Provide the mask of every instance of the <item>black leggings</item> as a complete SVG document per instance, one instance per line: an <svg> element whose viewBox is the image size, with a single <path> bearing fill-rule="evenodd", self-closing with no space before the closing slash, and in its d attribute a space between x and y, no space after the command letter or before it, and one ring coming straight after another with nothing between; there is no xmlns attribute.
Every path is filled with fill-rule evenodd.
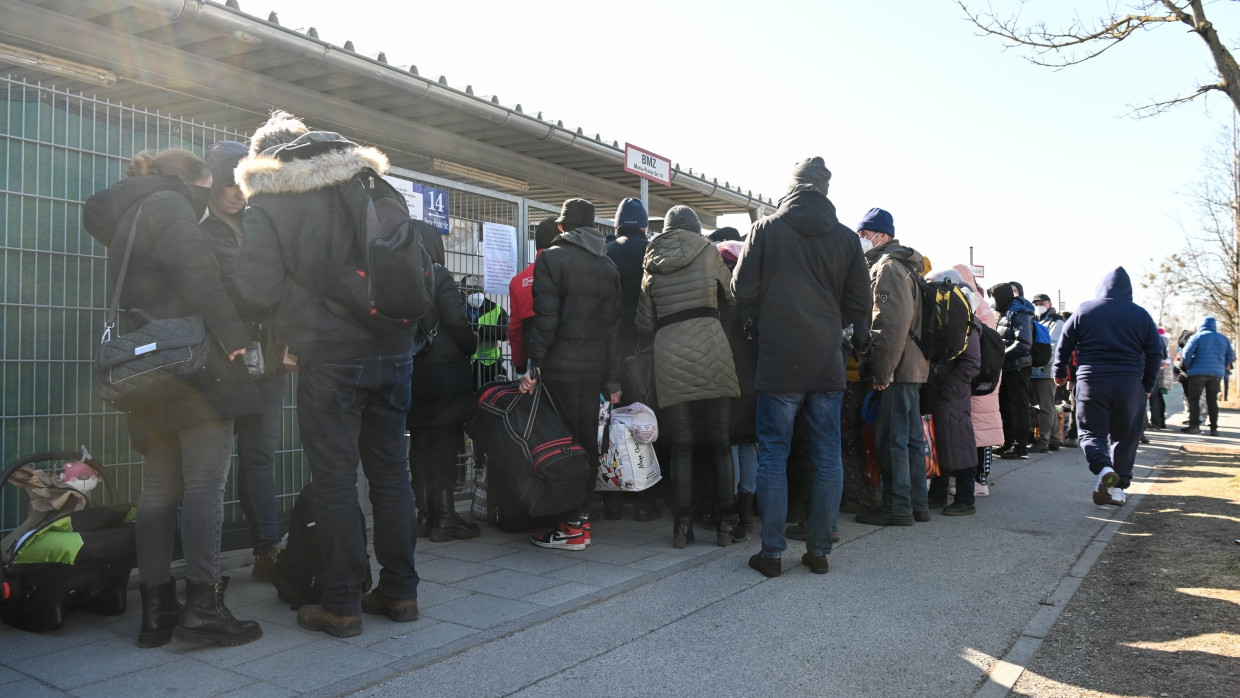
<svg viewBox="0 0 1240 698"><path fill-rule="evenodd" d="M735 515L735 482L729 442L729 431L731 400L727 398L709 399L678 403L661 409L662 423L660 427L661 436L671 441L670 467L672 480L672 503L678 516L690 516L693 454L696 441L709 450L714 473L715 489L715 503L722 518Z"/></svg>

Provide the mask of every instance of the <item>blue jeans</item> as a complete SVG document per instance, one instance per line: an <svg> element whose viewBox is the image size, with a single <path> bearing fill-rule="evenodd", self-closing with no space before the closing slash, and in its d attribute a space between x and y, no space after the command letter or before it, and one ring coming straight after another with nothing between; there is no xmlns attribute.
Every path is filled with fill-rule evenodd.
<svg viewBox="0 0 1240 698"><path fill-rule="evenodd" d="M359 615L363 580L366 576L367 559L362 520L357 500L357 466L359 459L369 484L369 497L373 506L375 555L381 567L378 588L388 597L401 600L416 598L418 579L414 565L416 517L404 436L406 415L411 403L412 352L397 355L300 365L298 388L298 413L302 443L316 487L315 514L320 533L320 550L323 560L322 607L337 615Z"/></svg>
<svg viewBox="0 0 1240 698"><path fill-rule="evenodd" d="M919 397L920 385L912 383L893 383L879 393L875 431L875 440L882 478L883 502L884 509L895 515L907 516L916 511L928 511L928 498L924 446Z"/></svg>
<svg viewBox="0 0 1240 698"><path fill-rule="evenodd" d="M751 494L756 492L756 483L758 463L758 449L756 443L740 443L731 446L732 455L734 464L734 478L738 485L739 493Z"/></svg>
<svg viewBox="0 0 1240 698"><path fill-rule="evenodd" d="M824 554L832 551L831 531L834 530L843 488L843 474L841 444L841 419L842 391L819 393L758 393L755 424L759 443L757 479L757 499L761 517L762 556L778 558L787 547L784 535L788 504L787 463L797 414L804 410L810 434L813 468L809 512L807 520L807 551L812 554Z"/></svg>
<svg viewBox="0 0 1240 698"><path fill-rule="evenodd" d="M255 380L261 403L261 412L237 418L233 424L237 440L238 468L236 474L240 504L250 532L254 556L272 550L279 543L274 482L274 455L281 433L285 391L287 384L287 375L276 375Z"/></svg>

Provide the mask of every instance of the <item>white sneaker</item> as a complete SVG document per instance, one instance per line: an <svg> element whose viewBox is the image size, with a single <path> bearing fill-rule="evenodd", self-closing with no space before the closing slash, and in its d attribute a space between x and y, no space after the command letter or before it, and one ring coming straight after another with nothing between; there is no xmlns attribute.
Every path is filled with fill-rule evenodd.
<svg viewBox="0 0 1240 698"><path fill-rule="evenodd" d="M1108 489L1108 493L1110 498L1110 503L1116 505L1123 505L1126 501L1126 493L1124 490L1117 487L1113 487Z"/></svg>
<svg viewBox="0 0 1240 698"><path fill-rule="evenodd" d="M989 490L988 485L977 483L975 483L975 497L980 496L989 496Z"/></svg>
<svg viewBox="0 0 1240 698"><path fill-rule="evenodd" d="M1107 466L1102 469L1098 476L1092 497L1095 504L1100 505L1106 505L1112 503L1110 490L1117 487L1119 478L1117 473L1111 467Z"/></svg>

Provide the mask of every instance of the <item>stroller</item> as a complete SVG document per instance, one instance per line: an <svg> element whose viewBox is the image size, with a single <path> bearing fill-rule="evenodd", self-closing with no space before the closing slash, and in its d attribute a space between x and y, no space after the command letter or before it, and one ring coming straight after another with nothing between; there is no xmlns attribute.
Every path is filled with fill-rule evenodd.
<svg viewBox="0 0 1240 698"><path fill-rule="evenodd" d="M128 579L137 559L133 524L137 506L127 503L91 504L90 492L102 481L110 502L118 499L110 474L83 448L80 452L66 451L40 453L17 460L0 473L0 496L4 496L6 483L27 492L29 499L26 518L0 541L0 619L17 628L34 633L62 628L66 611L79 608L104 616L122 615L126 610ZM19 505L15 496L5 499L7 506Z"/></svg>

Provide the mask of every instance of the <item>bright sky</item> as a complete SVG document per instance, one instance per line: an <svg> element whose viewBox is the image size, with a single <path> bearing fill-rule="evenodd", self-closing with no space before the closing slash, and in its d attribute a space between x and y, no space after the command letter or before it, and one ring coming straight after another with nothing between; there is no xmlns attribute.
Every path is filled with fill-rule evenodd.
<svg viewBox="0 0 1240 698"><path fill-rule="evenodd" d="M951 0L768 0L631 0L615 3L558 0L395 3L381 0L242 0L242 10L261 17L275 9L286 28L316 27L322 39L338 45L349 39L366 56L384 51L393 65L416 64L421 74L486 95L609 140L634 143L697 171L777 199L785 190L792 163L809 155L822 155L833 173L831 196L844 223L854 225L871 206L892 212L898 238L944 267L970 259L986 268L983 284L1021 280L1028 296L1045 291L1071 309L1094 296L1095 285L1109 269L1123 264L1134 277L1178 246L1195 219L1190 191L1202 176L1202 164L1232 121L1232 106L1219 94L1142 121L1126 116L1130 105L1176 96L1215 80L1205 43L1174 24L1138 35L1096 60L1057 72L1032 65L992 37L981 37ZM1024 16L1058 28L1077 15L1088 21L1112 4L1109 0L1027 1ZM1240 10L1230 2L1206 5L1225 41L1240 31ZM997 10L1020 8L1016 0L992 0ZM723 220L744 230L748 218Z"/></svg>

